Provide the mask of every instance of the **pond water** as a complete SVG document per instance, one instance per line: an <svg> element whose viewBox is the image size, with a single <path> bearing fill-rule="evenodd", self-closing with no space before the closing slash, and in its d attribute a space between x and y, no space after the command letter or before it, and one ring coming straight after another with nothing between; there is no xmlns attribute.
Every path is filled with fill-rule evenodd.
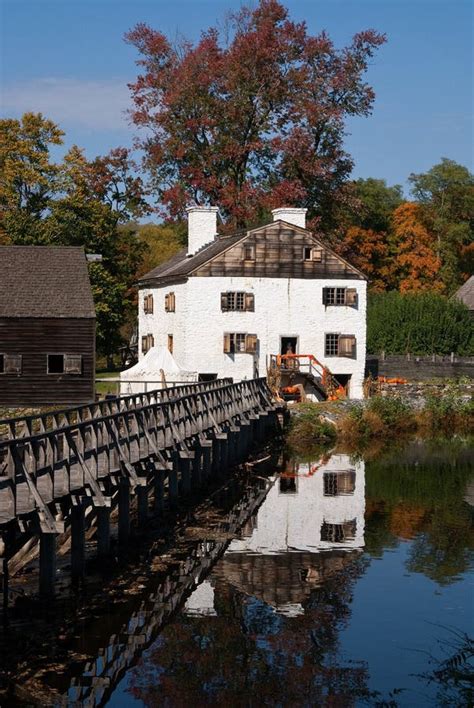
<svg viewBox="0 0 474 708"><path fill-rule="evenodd" d="M474 479L472 447L459 440L441 443L413 443L389 453L356 458L344 453L317 455L305 461L281 457L268 492L259 507L231 541L222 557L199 578L182 600L176 614L124 676L108 701L111 706L193 706L208 705L249 706L379 705L388 706L469 705L468 691L463 682L429 681L425 675L441 667L441 662L463 649L467 659L464 632L473 636L474 560Z"/></svg>

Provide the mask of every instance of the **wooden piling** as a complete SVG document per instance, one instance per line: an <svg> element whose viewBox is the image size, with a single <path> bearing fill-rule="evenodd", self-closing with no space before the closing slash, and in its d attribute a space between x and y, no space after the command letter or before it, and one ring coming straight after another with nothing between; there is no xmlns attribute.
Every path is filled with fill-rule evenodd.
<svg viewBox="0 0 474 708"><path fill-rule="evenodd" d="M105 506L103 507L99 507L96 511L97 537L97 553L99 557L103 558L109 555L110 549L110 508Z"/></svg>
<svg viewBox="0 0 474 708"><path fill-rule="evenodd" d="M45 597L53 596L55 591L56 569L56 545L57 535L52 533L48 533L40 532L40 539L39 576L39 588L40 596Z"/></svg>
<svg viewBox="0 0 474 708"><path fill-rule="evenodd" d="M78 579L83 577L85 569L85 506L82 499L76 499L71 509L71 574L74 579Z"/></svg>

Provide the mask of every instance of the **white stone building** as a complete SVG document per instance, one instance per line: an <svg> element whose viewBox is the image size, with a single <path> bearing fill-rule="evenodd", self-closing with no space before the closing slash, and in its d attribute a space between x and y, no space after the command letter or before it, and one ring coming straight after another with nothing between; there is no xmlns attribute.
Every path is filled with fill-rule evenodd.
<svg viewBox="0 0 474 708"><path fill-rule="evenodd" d="M144 276L139 283L139 335L140 359L153 345L167 346L182 369L198 372L202 380L215 377L232 377L235 381L265 375L270 355L287 353L289 345L294 353L313 355L347 386L350 398L362 398L366 345L366 278L362 273L336 254L305 228L305 209L286 208L273 210L274 221L264 226L224 236L217 236L217 207L190 207L188 211L188 247Z"/></svg>

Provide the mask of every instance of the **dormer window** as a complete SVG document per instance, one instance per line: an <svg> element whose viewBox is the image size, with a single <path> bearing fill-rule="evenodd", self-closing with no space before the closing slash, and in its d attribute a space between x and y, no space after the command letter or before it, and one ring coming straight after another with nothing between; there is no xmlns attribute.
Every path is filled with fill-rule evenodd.
<svg viewBox="0 0 474 708"><path fill-rule="evenodd" d="M251 261L255 260L255 246L250 244L244 244L244 260L247 261Z"/></svg>
<svg viewBox="0 0 474 708"><path fill-rule="evenodd" d="M303 260L305 261L322 262L323 252L322 248L317 247L303 246Z"/></svg>

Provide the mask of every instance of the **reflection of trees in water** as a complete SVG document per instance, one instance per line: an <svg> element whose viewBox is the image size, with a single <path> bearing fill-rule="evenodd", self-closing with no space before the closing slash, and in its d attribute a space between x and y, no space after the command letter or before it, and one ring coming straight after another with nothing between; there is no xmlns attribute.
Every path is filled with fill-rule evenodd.
<svg viewBox="0 0 474 708"><path fill-rule="evenodd" d="M366 549L373 556L380 557L385 549L396 546L399 539L413 539L409 555L408 570L424 574L439 584L447 584L453 582L474 564L474 509L464 501L467 484L472 476L473 465L472 455L467 446L460 446L459 441L445 442L440 446L409 446L404 453L392 457L388 456L368 462L366 466L366 527L365 531Z"/></svg>
<svg viewBox="0 0 474 708"><path fill-rule="evenodd" d="M277 613L273 607L258 596L242 592L219 573L219 565L212 577L215 588L215 608L218 615L211 618L182 615L164 631L159 641L133 673L130 690L147 705L228 704L233 706L248 705L250 698L264 705L323 705L348 706L358 696L367 696L368 671L365 664L352 662L345 665L336 659L338 634L349 618L353 585L366 569L366 562L359 556L347 554L345 566L307 594L299 614L288 616Z"/></svg>

